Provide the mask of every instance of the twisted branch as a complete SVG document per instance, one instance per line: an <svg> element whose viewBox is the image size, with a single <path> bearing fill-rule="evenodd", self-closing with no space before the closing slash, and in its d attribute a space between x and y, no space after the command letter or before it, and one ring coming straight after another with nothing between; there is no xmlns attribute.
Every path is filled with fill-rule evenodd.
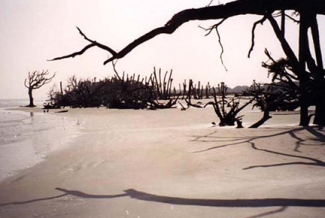
<svg viewBox="0 0 325 218"><path fill-rule="evenodd" d="M263 25L264 21L268 18L265 16L263 16L263 18L257 21L253 24L252 31L251 31L252 33L251 46L248 53L248 58L250 58L250 55L253 50L255 43L255 30L257 25L259 24Z"/></svg>
<svg viewBox="0 0 325 218"><path fill-rule="evenodd" d="M68 55L52 59L52 61L76 57L74 56L81 55L90 48L95 46L107 51L113 56L109 58L103 63L106 64L114 60L122 58L138 46L160 34L171 34L179 27L188 21L197 20L223 19L235 16L249 14L260 15L264 15L267 13L271 13L277 10L292 10L297 11L306 10L311 11L316 14L325 14L325 7L323 7L323 0L299 0L301 1L293 0L239 0L225 4L194 9L190 9L184 10L174 15L171 20L167 22L164 26L154 29L135 40L118 52L115 51L109 47L91 40L84 35L78 27L79 33L88 41L92 43L86 46L81 50Z"/></svg>

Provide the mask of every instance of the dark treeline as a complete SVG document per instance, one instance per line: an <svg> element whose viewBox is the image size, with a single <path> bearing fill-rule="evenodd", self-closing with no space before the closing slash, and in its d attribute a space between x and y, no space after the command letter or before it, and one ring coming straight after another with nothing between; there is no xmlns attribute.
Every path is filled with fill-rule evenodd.
<svg viewBox="0 0 325 218"><path fill-rule="evenodd" d="M62 90L62 83L60 83L60 91L51 90L49 96L49 107L54 107L58 108L67 106L72 107L94 107L105 106L109 108L113 108L126 109L130 108L135 109L140 109L145 108L160 97L156 91L157 88L151 79L151 78L140 79L140 76L137 77L125 75L120 79L115 76L111 78L106 78L102 80L91 79L79 79L75 76L68 79L67 86Z"/></svg>
<svg viewBox="0 0 325 218"><path fill-rule="evenodd" d="M209 82L204 87L199 80L196 84L192 79L184 80L183 84L179 84L178 90L173 85L172 70L163 75L160 68L158 73L155 68L150 77L143 77L134 74L130 76L123 73L122 77L117 75L99 80L95 78L91 79L84 79L73 76L67 79L67 84L64 89L61 81L59 90L55 85L50 89L48 103L45 107L55 108L66 107L94 107L105 106L109 108L128 109L140 109L149 108L153 109L162 108L169 108L175 105L178 99L185 100L188 107L192 106L199 107L190 100L208 99L216 96L220 96L224 98L227 95L234 95L238 97L244 96L254 98L254 102L253 107L257 107L264 111L267 107L269 111L290 110L296 109L299 105L296 93L288 94L278 100L283 93L287 93L291 88L280 82L275 82L268 84L261 84L254 81L250 87L246 86L241 87L236 92L228 87L222 82L216 87L212 87ZM161 104L159 101L166 102ZM220 89L220 84L223 89Z"/></svg>
<svg viewBox="0 0 325 218"><path fill-rule="evenodd" d="M60 85L60 89L58 90L55 85L50 89L48 102L45 106L45 108L77 107L94 107L105 106L109 108L126 109L155 109L170 108L174 106L179 98L189 98L202 99L204 95L207 99L211 93L209 84L204 90L198 81L198 88L194 85L192 80L189 80L189 85L183 84L182 89L176 89L173 85L172 70L164 73L159 68L158 73L154 67L154 70L150 77L143 77L134 74L131 76L127 74L123 73L121 77L117 72L112 78L108 77L101 80L93 79L82 79L74 76L68 79L66 87L64 89L61 81Z"/></svg>
<svg viewBox="0 0 325 218"><path fill-rule="evenodd" d="M180 104L182 110L186 110L191 107L204 108L208 105L212 105L220 121L218 126L232 126L236 124L238 127L242 127L242 118L239 114L240 111L251 103L256 107L263 111L263 117L250 127L258 127L271 118L270 111L291 111L296 109L300 106L299 101L299 93L294 87L296 82L273 78L271 84L261 84L254 81L250 87L244 87L235 93L226 84L222 82L216 87L211 87L209 82L204 86L199 82L195 83L192 79L184 80L183 85L179 84L179 89L173 87L172 71L167 71L163 74L161 70L154 69L153 73L148 77L142 77L139 75L130 75L123 73L121 77L114 68L116 74L112 77L108 77L101 80L93 79L78 79L75 75L68 79L66 87L64 89L61 81L59 90L54 86L50 89L48 103L43 107L47 108L76 107L82 108L104 106L108 108L123 109L163 109L176 107L176 103ZM192 100L208 99L211 97L213 100L204 105L198 101L194 104ZM273 64L263 66L269 69L269 75L274 75ZM244 104L240 104L240 100L245 98ZM183 99L186 104L184 105L178 100Z"/></svg>

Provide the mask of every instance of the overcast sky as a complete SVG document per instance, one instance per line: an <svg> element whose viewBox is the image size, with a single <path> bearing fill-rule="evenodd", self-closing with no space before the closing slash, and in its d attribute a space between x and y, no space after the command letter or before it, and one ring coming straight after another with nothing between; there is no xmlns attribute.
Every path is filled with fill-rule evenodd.
<svg viewBox="0 0 325 218"><path fill-rule="evenodd" d="M27 90L23 84L29 71L49 70L51 73L58 72L53 82L34 92L36 98L46 98L48 91L53 84L62 81L65 86L68 78L74 75L80 78L102 78L113 75L112 65L102 65L108 56L105 51L93 48L81 56L70 59L52 62L47 60L77 51L84 47L87 43L79 34L75 27L78 26L88 37L101 43L106 44L116 50L120 50L130 42L154 28L164 25L174 14L184 9L202 7L210 2L202 0L103 0L0 0L0 48L1 52L0 65L0 99L17 98L27 98ZM190 22L182 26L173 35L160 35L133 50L129 55L118 61L117 68L119 72L147 76L152 73L153 67L161 68L163 72L173 69L174 85L178 86L185 79L191 78L196 82L200 80L204 85L209 81L213 86L223 81L231 87L238 85L250 85L254 78L259 82L267 82L267 71L261 67L261 62L267 60L263 52L266 47L277 58L283 56L281 48L268 23L258 27L256 33L256 46L250 59L246 58L250 45L252 24L260 18L259 16L239 16L225 21L220 27L221 40L224 46L224 62L228 70L224 69L219 58L221 49L215 32L208 36L198 26L208 27L218 21ZM296 52L297 46L297 24L290 24L286 30L287 37ZM322 15L319 19L322 42L325 38L325 20ZM220 0L220 4L230 1Z"/></svg>

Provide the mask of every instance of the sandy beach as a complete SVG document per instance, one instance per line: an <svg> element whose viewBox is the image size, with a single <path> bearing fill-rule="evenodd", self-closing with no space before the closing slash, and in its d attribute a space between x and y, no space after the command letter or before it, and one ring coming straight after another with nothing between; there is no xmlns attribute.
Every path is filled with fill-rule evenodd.
<svg viewBox="0 0 325 218"><path fill-rule="evenodd" d="M0 184L0 217L64 217L68 218L85 217L103 218L112 217L158 218L236 217L245 218L270 217L324 217L325 211L325 131L317 127L297 127L299 114L295 112L279 112L272 114L273 118L259 129L237 129L233 127L213 127L210 122L218 120L212 108L200 109L192 108L188 110L170 109L153 111L143 110L117 110L102 108L71 109L66 113L56 113L52 111L44 115L67 117L74 120L81 133L67 147L48 154L43 161L8 178ZM243 124L246 128L260 117L262 113L246 111ZM23 109L36 114L43 113L41 109Z"/></svg>

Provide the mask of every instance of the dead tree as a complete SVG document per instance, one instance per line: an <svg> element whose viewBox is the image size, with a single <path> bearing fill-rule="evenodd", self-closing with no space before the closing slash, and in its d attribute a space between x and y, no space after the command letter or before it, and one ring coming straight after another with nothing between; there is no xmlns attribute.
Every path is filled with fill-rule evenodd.
<svg viewBox="0 0 325 218"><path fill-rule="evenodd" d="M272 76L272 83L268 85L268 89L273 88L274 90L270 93L277 97L283 93L287 93L281 101L275 103L277 106L277 110L281 110L283 111L287 110L292 111L299 107L299 99L303 91L308 97L308 105L312 105L315 104L315 100L313 99L312 90L313 88L312 83L307 83L302 87L298 85L299 78L292 72L292 68L288 59L282 58L278 60L274 60L266 48L265 53L271 63L263 62L262 66L268 69L269 76Z"/></svg>
<svg viewBox="0 0 325 218"><path fill-rule="evenodd" d="M189 78L188 91L186 91L186 81L184 81L184 93L186 93L185 101L187 105L187 107L186 109L190 107L201 108L202 108L202 106L196 103L192 103L192 95L194 99L198 99L197 96L197 92L195 86L193 86L193 80ZM185 106L184 108L181 104L182 108L182 110L185 110ZM200 82L199 83L200 85Z"/></svg>
<svg viewBox="0 0 325 218"><path fill-rule="evenodd" d="M176 14L163 26L152 30L136 39L118 52L113 49L94 40L90 39L78 28L79 32L89 43L81 50L68 55L55 58L52 60L57 60L74 57L82 54L89 49L93 47L98 47L112 54L104 63L105 64L114 60L122 58L130 52L136 47L160 34L171 34L182 25L188 21L197 20L202 20L221 19L221 21L207 29L209 35L215 29L219 37L218 27L227 19L234 16L250 14L263 16L253 24L252 33L252 45L248 53L249 57L254 47L255 30L256 26L268 20L272 26L273 30L281 45L284 52L287 57L294 72L298 77L300 87L304 87L309 83L311 77L315 82L315 94L318 99L316 106L315 124L325 125L325 95L324 97L325 85L324 78L325 72L323 68L318 26L316 16L325 14L324 0L238 0L230 3L214 6L210 6L194 9L186 9ZM299 52L298 57L293 51L285 37L285 18L288 17L295 20L285 13L289 10L297 11L300 15L299 26ZM308 97L302 89L299 101L301 109L300 116L300 125L308 125ZM313 40L316 60L312 57L309 46L308 30L311 29L311 33ZM280 26L274 17L282 17ZM223 47L220 42L222 48L221 59L222 60ZM306 69L307 65L308 71Z"/></svg>
<svg viewBox="0 0 325 218"><path fill-rule="evenodd" d="M163 78L163 82L161 78L162 77L161 73L161 69L159 69L159 73L157 76L156 69L155 67L153 73L154 76L152 80L151 81L153 86L156 90L158 98L158 99L165 100L169 100L171 96L172 90L172 84L173 80L172 75L173 71L172 69L169 73L167 70Z"/></svg>
<svg viewBox="0 0 325 218"><path fill-rule="evenodd" d="M55 76L55 72L52 76L49 76L49 72L48 70L44 71L44 70L41 72L38 71L28 72L28 78L25 79L24 84L25 86L28 90L29 101L29 105L26 106L29 107L36 107L34 104L33 94L33 90L38 89L45 85L46 84L50 83Z"/></svg>
<svg viewBox="0 0 325 218"><path fill-rule="evenodd" d="M216 91L213 87L213 92L214 102L208 102L204 107L211 105L213 106L214 110L220 121L218 126L234 126L236 123L238 128L242 128L242 117L244 116L237 116L241 110L242 110L254 100L255 99L251 99L244 104L240 106L240 102L239 99L235 98L230 98L230 100L227 96L227 86L222 81L221 85L218 85L218 93ZM218 100L217 94L221 97Z"/></svg>
<svg viewBox="0 0 325 218"><path fill-rule="evenodd" d="M45 101L48 102L43 104L44 109L49 109L60 108L61 103L64 95L60 91L59 92L56 84L55 84L49 89L48 94L48 99ZM60 89L61 87L61 81L60 83Z"/></svg>
<svg viewBox="0 0 325 218"><path fill-rule="evenodd" d="M124 72L121 78L116 68L116 63L112 62L115 75L115 83L120 84L116 88L120 92L114 97L117 104L117 108L121 108L121 104L125 108L142 109L147 108L152 110L172 108L176 105L179 95L174 98L170 98L171 92L172 83L173 79L171 78L172 74L172 69L170 72L167 81L168 70L166 73L162 82L161 77L161 70L159 70L159 76L157 76L156 70L152 73L147 81L146 77L143 84L143 78L140 82L140 74L137 80L135 80L135 74L132 78L127 75L125 79ZM160 102L159 99L165 100L164 102Z"/></svg>

